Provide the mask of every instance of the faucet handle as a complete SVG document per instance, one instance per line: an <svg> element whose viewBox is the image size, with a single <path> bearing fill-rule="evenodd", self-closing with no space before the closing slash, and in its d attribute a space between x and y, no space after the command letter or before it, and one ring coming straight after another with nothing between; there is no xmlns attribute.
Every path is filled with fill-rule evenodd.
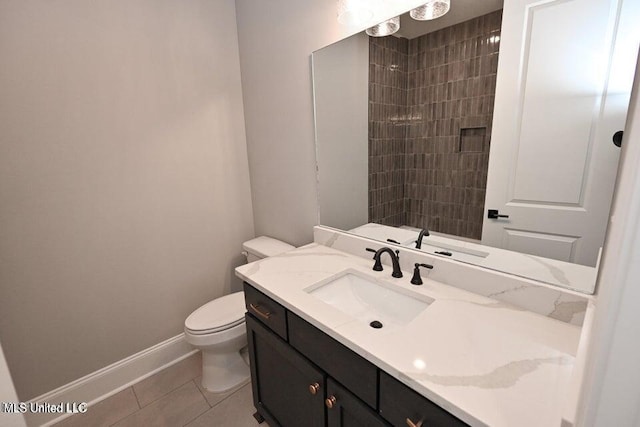
<svg viewBox="0 0 640 427"><path fill-rule="evenodd" d="M399 255L400 251L399 250L395 250L395 260L392 259L393 266L393 270L392 277L399 278L403 277L399 262Z"/></svg>
<svg viewBox="0 0 640 427"><path fill-rule="evenodd" d="M377 250L370 248L366 248L366 250L370 252L374 252L374 254L373 258L375 261L373 268L374 271L383 271L383 269L380 257Z"/></svg>
<svg viewBox="0 0 640 427"><path fill-rule="evenodd" d="M429 269L433 269L433 265L421 263L415 263L414 266L414 271L413 276L410 283L414 285L422 285L423 283L422 279L420 275L420 267L423 267Z"/></svg>

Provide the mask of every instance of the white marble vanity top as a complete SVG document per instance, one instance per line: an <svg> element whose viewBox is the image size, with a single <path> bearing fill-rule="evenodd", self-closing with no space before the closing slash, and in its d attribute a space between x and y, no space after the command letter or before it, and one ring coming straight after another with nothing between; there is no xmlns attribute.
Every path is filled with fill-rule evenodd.
<svg viewBox="0 0 640 427"><path fill-rule="evenodd" d="M287 308L410 387L471 425L510 426L559 426L561 420L580 334L578 327L428 279L428 272L423 273L424 284L419 286L410 285L412 272L404 271L404 278L391 278L391 268L386 266L383 272L372 271L373 260L357 257L319 244L311 244L280 255L238 267L235 274ZM308 292L309 288L343 274L347 269L396 287L404 293L414 293L434 301L405 326L388 330L376 329L322 301Z"/></svg>
<svg viewBox="0 0 640 427"><path fill-rule="evenodd" d="M535 280L588 294L593 294L597 272L597 268L518 252L484 245L479 242L475 242L451 238L437 233L433 233L423 238L421 251L434 254L438 251L446 250L451 252L450 259ZM393 227L374 223L369 223L350 230L348 232L361 236L385 242L390 238L400 242L402 246L414 248L416 239L420 230L414 229Z"/></svg>

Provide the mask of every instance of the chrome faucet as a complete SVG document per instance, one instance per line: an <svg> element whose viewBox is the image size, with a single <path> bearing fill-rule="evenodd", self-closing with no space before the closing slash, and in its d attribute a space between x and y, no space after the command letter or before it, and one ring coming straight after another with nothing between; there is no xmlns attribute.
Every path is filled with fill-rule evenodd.
<svg viewBox="0 0 640 427"><path fill-rule="evenodd" d="M429 236L430 234L428 230L429 229L422 229L420 232L418 237L415 243L417 243L416 244L415 248L420 249L421 249L422 241L424 236Z"/></svg>
<svg viewBox="0 0 640 427"><path fill-rule="evenodd" d="M381 261L381 255L384 253L388 253L391 258L393 268L392 277L397 278L403 277L399 262L399 250L394 251L388 247L383 247L377 250L366 248L367 251L375 253L373 258L375 261L373 268L374 271L382 271L383 269Z"/></svg>

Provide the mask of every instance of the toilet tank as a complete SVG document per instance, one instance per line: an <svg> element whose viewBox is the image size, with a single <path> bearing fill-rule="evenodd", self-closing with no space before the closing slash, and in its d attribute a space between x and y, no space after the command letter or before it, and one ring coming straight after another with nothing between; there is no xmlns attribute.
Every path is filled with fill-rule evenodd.
<svg viewBox="0 0 640 427"><path fill-rule="evenodd" d="M273 256L295 249L295 247L279 240L265 236L260 236L243 243L242 247L243 249L243 253L246 257L248 262L251 262L268 257Z"/></svg>

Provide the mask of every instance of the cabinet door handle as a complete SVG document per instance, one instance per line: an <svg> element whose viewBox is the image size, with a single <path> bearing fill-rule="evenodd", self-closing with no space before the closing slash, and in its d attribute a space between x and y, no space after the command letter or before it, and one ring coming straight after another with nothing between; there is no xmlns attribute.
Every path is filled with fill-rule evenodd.
<svg viewBox="0 0 640 427"><path fill-rule="evenodd" d="M415 423L409 418L406 418L406 422L408 427L421 427L422 425L422 421L417 421L419 422Z"/></svg>
<svg viewBox="0 0 640 427"><path fill-rule="evenodd" d="M312 395L316 395L320 387L320 386L317 382L310 385L309 386L309 391Z"/></svg>
<svg viewBox="0 0 640 427"><path fill-rule="evenodd" d="M332 409L337 402L336 398L332 395L325 400L325 404L328 409Z"/></svg>
<svg viewBox="0 0 640 427"><path fill-rule="evenodd" d="M255 305L251 303L249 306L254 312L263 318L268 320L271 316L271 313L267 311L268 312L264 312L258 308L260 307L259 305Z"/></svg>

